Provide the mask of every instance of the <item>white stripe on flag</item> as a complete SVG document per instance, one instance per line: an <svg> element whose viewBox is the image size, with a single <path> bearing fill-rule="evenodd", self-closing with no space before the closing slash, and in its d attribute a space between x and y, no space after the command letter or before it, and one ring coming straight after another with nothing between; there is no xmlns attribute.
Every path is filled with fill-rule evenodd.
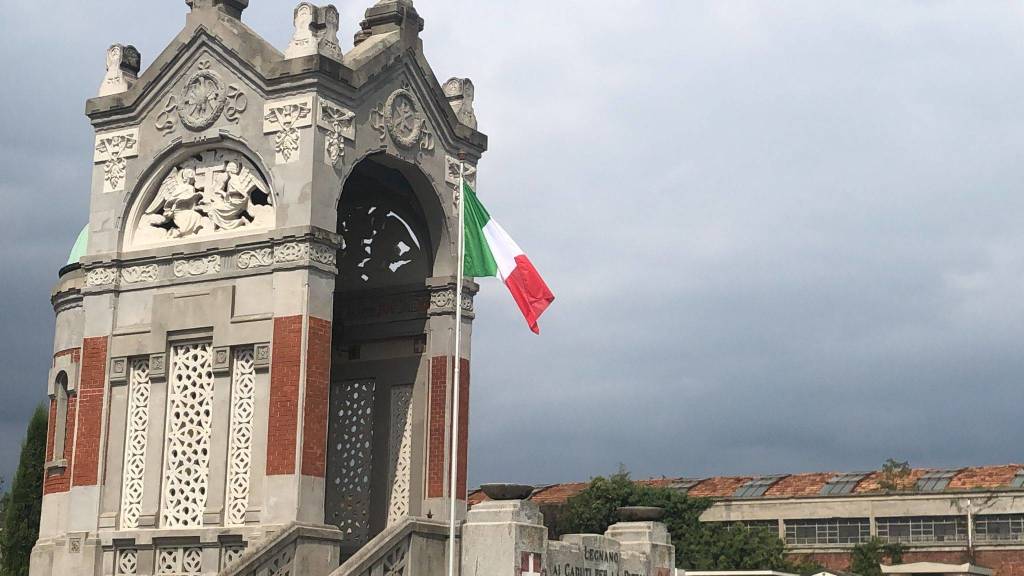
<svg viewBox="0 0 1024 576"><path fill-rule="evenodd" d="M492 217L483 228L483 234L497 265L500 277L503 282L510 276L517 265L515 259L516 257L525 254L522 250L501 226Z"/></svg>

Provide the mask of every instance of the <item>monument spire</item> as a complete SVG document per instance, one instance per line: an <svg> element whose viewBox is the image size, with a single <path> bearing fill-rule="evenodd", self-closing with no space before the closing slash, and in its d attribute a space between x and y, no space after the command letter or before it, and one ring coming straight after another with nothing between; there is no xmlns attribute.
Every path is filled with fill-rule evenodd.
<svg viewBox="0 0 1024 576"><path fill-rule="evenodd" d="M248 6L250 0L186 0L186 4L194 11L205 9L218 9L232 17L240 19L242 13Z"/></svg>

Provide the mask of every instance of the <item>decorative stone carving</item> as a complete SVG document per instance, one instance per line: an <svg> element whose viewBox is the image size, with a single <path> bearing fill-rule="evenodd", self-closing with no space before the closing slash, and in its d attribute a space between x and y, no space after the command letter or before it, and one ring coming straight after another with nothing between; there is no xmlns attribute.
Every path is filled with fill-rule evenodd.
<svg viewBox="0 0 1024 576"><path fill-rule="evenodd" d="M471 80L467 78L450 78L443 86L443 91L449 102L459 121L470 128L477 129L477 121L473 107L475 92L475 87Z"/></svg>
<svg viewBox="0 0 1024 576"><path fill-rule="evenodd" d="M155 123L155 129L165 135L170 134L175 130L177 122L177 112L178 104L177 97L173 94L168 96L160 112L157 116Z"/></svg>
<svg viewBox="0 0 1024 576"><path fill-rule="evenodd" d="M246 548L244 544L240 545L226 545L222 547L221 560L221 570L222 570L240 558L244 553Z"/></svg>
<svg viewBox="0 0 1024 576"><path fill-rule="evenodd" d="M383 141L382 125L394 143L401 148L410 149L417 148L426 151L431 151L434 147L434 137L415 97L411 91L405 88L400 88L392 93L384 103L371 113L371 126L381 132L381 140Z"/></svg>
<svg viewBox="0 0 1024 576"><path fill-rule="evenodd" d="M136 549L122 549L117 551L117 561L116 572L117 576L136 576L138 568L138 554Z"/></svg>
<svg viewBox="0 0 1024 576"><path fill-rule="evenodd" d="M179 278L191 276L199 276L220 273L221 269L221 260L220 256L213 255L203 258L197 258L186 260L178 260L174 261L173 266L174 275Z"/></svg>
<svg viewBox="0 0 1024 576"><path fill-rule="evenodd" d="M389 446L389 477L391 481L391 489L389 497L388 526L392 525L408 515L411 476L412 414L412 385L396 386L391 389L391 412Z"/></svg>
<svg viewBox="0 0 1024 576"><path fill-rule="evenodd" d="M164 465L162 505L162 528L202 527L208 492L211 427L212 423L214 378L212 367L212 346L208 342L173 346L171 356L171 374L168 387L168 414L166 434L167 440Z"/></svg>
<svg viewBox="0 0 1024 576"><path fill-rule="evenodd" d="M355 114L349 110L320 97L319 102L318 126L326 131L325 140L325 163L335 167L345 154L346 140L355 142L355 127L354 120Z"/></svg>
<svg viewBox="0 0 1024 576"><path fill-rule="evenodd" d="M237 123L241 117L242 113L246 112L248 105L248 98L237 85L231 84L227 87L226 96L226 102L224 114L225 119L232 123Z"/></svg>
<svg viewBox="0 0 1024 576"><path fill-rule="evenodd" d="M264 114L264 134L274 134L274 146L276 154L276 162L280 164L293 162L298 160L301 142L301 134L300 129L312 126L313 116L313 105L312 96L305 96L299 98L270 102L265 105Z"/></svg>
<svg viewBox="0 0 1024 576"><path fill-rule="evenodd" d="M457 190L460 179L460 174L461 166L464 165L464 176L466 183L475 189L476 187L476 167L468 163L463 163L457 158L446 156L446 166L445 181L452 189Z"/></svg>
<svg viewBox="0 0 1024 576"><path fill-rule="evenodd" d="M114 284L117 280L118 276L118 272L116 268L98 268L88 270L86 277L86 282L87 286L105 286Z"/></svg>
<svg viewBox="0 0 1024 576"><path fill-rule="evenodd" d="M309 256L309 245L305 243L293 242L282 244L274 247L274 261L277 263L287 263L299 261L308 260Z"/></svg>
<svg viewBox="0 0 1024 576"><path fill-rule="evenodd" d="M155 264L128 267L121 270L121 278L122 282L130 284L135 283L147 283L156 281L159 276L159 267Z"/></svg>
<svg viewBox="0 0 1024 576"><path fill-rule="evenodd" d="M210 68L210 60L201 60L198 65L198 70L189 77L182 89L177 108L179 116L184 126L195 131L205 130L214 124L225 108L227 97L225 85L219 74Z"/></svg>
<svg viewBox="0 0 1024 576"><path fill-rule="evenodd" d="M331 407L332 421L328 444L333 452L329 457L327 508L330 512L326 522L336 525L354 542L366 542L369 531L370 482L372 462L373 410L375 386L374 380L353 380L338 383L331 395Z"/></svg>
<svg viewBox="0 0 1024 576"><path fill-rule="evenodd" d="M225 524L229 526L244 526L246 512L248 508L250 467L253 435L253 419L255 407L255 366L254 351L252 347L235 349L233 360L227 482L227 490L225 502Z"/></svg>
<svg viewBox="0 0 1024 576"><path fill-rule="evenodd" d="M141 514L144 489L147 439L149 423L150 376L148 359L132 360L129 378L129 400L123 472L120 529L138 528Z"/></svg>
<svg viewBox="0 0 1024 576"><path fill-rule="evenodd" d="M230 361L231 359L231 351L230 347L225 346L223 347L213 347L213 363L212 368L215 374L224 373L228 372L231 367Z"/></svg>
<svg viewBox="0 0 1024 576"><path fill-rule="evenodd" d="M333 5L318 7L308 2L301 2L294 11L294 33L291 41L285 52L285 57L289 59L316 54L321 54L338 61L342 61L342 52L338 41L339 13Z"/></svg>
<svg viewBox="0 0 1024 576"><path fill-rule="evenodd" d="M455 293L455 288L448 287L437 290L431 292L430 313L450 313L454 312ZM473 297L469 294L463 293L460 303L462 310L466 312L471 312L474 310Z"/></svg>
<svg viewBox="0 0 1024 576"><path fill-rule="evenodd" d="M149 372L150 378L166 378L166 353L157 353L155 354L151 354L149 358Z"/></svg>
<svg viewBox="0 0 1024 576"><path fill-rule="evenodd" d="M318 244L311 244L309 254L311 262L312 261L332 267L335 267L337 262L337 254L335 250L326 246Z"/></svg>
<svg viewBox="0 0 1024 576"><path fill-rule="evenodd" d="M254 345L254 368L267 368L270 366L271 354L271 348L270 343L260 343Z"/></svg>
<svg viewBox="0 0 1024 576"><path fill-rule="evenodd" d="M139 52L134 46L116 44L107 49L106 62L106 73L99 90L99 97L127 92L138 78L138 74L141 67L141 56Z"/></svg>
<svg viewBox="0 0 1024 576"><path fill-rule="evenodd" d="M134 244L151 244L172 239L198 237L246 228L269 228L274 226L273 200L268 186L250 162L239 153L224 149L215 149L202 152L183 161L169 169L152 199L143 211L133 240Z"/></svg>
<svg viewBox="0 0 1024 576"><path fill-rule="evenodd" d="M128 158L138 157L139 151L139 136L137 128L97 135L95 147L94 163L103 163L104 183L104 193L123 191L125 187L127 163Z"/></svg>
<svg viewBox="0 0 1024 576"><path fill-rule="evenodd" d="M111 382L123 382L127 380L128 376L128 360L124 357L117 357L110 360L109 378Z"/></svg>
<svg viewBox="0 0 1024 576"><path fill-rule="evenodd" d="M270 248L262 248L260 249L244 251L238 254L236 261L237 268L242 270L270 266L273 264L274 260L273 250Z"/></svg>
<svg viewBox="0 0 1024 576"><path fill-rule="evenodd" d="M202 548L195 547L185 548L175 548L163 547L157 549L156 559L155 574L159 576L165 575L170 576L199 576L202 572Z"/></svg>

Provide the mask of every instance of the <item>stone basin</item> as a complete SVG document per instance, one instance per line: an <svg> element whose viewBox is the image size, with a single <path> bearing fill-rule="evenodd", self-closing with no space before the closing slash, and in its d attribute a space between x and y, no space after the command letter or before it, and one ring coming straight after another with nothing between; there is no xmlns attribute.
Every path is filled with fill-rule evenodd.
<svg viewBox="0 0 1024 576"><path fill-rule="evenodd" d="M665 513L664 509L659 507L645 506L630 506L626 507L621 507L617 509L619 520L625 522L644 522L657 521L662 519Z"/></svg>
<svg viewBox="0 0 1024 576"><path fill-rule="evenodd" d="M487 497L493 500L522 500L527 498L532 494L534 487L530 485L502 483L496 483L492 484L485 484L481 485L481 489Z"/></svg>

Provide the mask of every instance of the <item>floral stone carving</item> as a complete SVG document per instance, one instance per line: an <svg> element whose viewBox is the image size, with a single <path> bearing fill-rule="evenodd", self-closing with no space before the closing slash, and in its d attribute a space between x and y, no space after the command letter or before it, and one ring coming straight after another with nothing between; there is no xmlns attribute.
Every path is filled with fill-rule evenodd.
<svg viewBox="0 0 1024 576"><path fill-rule="evenodd" d="M234 151L214 149L203 152L172 167L163 178L155 196L145 209L135 235L135 244L154 243L171 239L198 237L245 228L268 228L274 226L274 210L269 188L249 161Z"/></svg>
<svg viewBox="0 0 1024 576"><path fill-rule="evenodd" d="M434 149L434 137L415 97L408 89L400 88L392 93L384 103L371 113L371 125L380 132L382 141L385 132L390 135L393 142L401 148L412 149L418 147L423 150L429 151Z"/></svg>
<svg viewBox="0 0 1024 576"><path fill-rule="evenodd" d="M264 134L274 134L274 146L276 154L276 162L280 164L289 163L298 160L301 142L301 134L300 129L312 126L313 116L312 95L299 98L281 101L270 102L265 105L264 116Z"/></svg>
<svg viewBox="0 0 1024 576"><path fill-rule="evenodd" d="M187 81L182 89L178 111L179 116L183 124L191 130L203 130L210 127L219 117L224 109L227 99L225 86L219 75L215 71L211 70L209 61L204 60L199 63L199 68Z"/></svg>
<svg viewBox="0 0 1024 576"><path fill-rule="evenodd" d="M127 172L127 159L137 157L139 153L139 137L138 128L97 135L96 140L94 162L103 164L104 184L104 193L124 191Z"/></svg>

